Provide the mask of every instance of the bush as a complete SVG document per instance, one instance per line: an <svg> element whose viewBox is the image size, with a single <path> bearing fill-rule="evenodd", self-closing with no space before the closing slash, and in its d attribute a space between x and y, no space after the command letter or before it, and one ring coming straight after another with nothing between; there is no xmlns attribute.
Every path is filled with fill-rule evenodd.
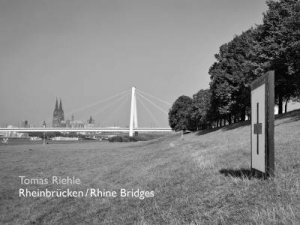
<svg viewBox="0 0 300 225"><path fill-rule="evenodd" d="M109 142L131 142L144 141L148 140L144 137L136 136L132 137L126 136L112 136L114 137L110 137L109 140L108 138Z"/></svg>
<svg viewBox="0 0 300 225"><path fill-rule="evenodd" d="M110 143L111 142L123 142L123 140L122 136L115 136L111 137L108 139Z"/></svg>

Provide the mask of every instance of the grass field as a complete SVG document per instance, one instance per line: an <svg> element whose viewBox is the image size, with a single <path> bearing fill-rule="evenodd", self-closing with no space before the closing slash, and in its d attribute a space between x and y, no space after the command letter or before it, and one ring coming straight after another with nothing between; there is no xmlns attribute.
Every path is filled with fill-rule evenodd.
<svg viewBox="0 0 300 225"><path fill-rule="evenodd" d="M275 179L265 180L249 177L250 159L250 126L245 123L223 128L213 132L186 134L182 140L179 134L145 142L129 143L99 143L32 145L15 145L0 146L0 224L7 224L192 224L300 224L300 193L299 189L300 169L300 111L295 111L287 116L276 119L275 131L276 173ZM89 188L97 188L117 191L123 188L129 190L134 189L154 191L154 197L142 200L130 197L75 198L18 198L18 190L25 187L32 190L37 189L46 189L69 188L73 190L83 190ZM45 185L21 185L19 176L23 176L45 178L53 176L74 176L80 178L82 185L60 186L51 184Z"/></svg>

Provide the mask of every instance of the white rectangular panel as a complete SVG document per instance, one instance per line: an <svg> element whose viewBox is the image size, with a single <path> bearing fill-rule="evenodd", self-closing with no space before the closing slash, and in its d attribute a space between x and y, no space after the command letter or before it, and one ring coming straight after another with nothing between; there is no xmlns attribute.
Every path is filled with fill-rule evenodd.
<svg viewBox="0 0 300 225"><path fill-rule="evenodd" d="M251 122L252 130L251 128L252 135L251 133L252 149L252 168L253 168L260 171L265 173L265 123L266 125L265 116L265 84L264 84L251 91Z"/></svg>

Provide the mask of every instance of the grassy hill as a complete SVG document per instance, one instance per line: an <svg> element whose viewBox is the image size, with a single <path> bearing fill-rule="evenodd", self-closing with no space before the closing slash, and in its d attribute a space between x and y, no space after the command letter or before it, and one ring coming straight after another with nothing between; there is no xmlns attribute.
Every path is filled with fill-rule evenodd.
<svg viewBox="0 0 300 225"><path fill-rule="evenodd" d="M234 125L211 132L186 134L182 140L179 135L145 142L131 143L101 143L34 145L0 146L0 224L7 224L300 224L300 193L299 189L300 169L300 111L295 111L277 119L275 129L275 139L276 175L274 179L264 180L249 177L250 159L250 127L247 123ZM18 198L18 188L39 189L60 189L84 190L88 188L96 188L119 191L120 189L154 191L154 197L142 199L132 197L100 198ZM19 177L23 175L32 178L37 177L44 178L54 176L74 176L80 178L82 184L69 186L63 185L21 185Z"/></svg>

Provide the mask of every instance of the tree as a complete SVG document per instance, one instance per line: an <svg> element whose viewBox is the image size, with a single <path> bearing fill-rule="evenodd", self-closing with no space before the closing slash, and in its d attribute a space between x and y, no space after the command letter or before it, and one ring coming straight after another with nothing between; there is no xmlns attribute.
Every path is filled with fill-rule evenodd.
<svg viewBox="0 0 300 225"><path fill-rule="evenodd" d="M300 39L299 2L296 0L279 0L281 1L267 0L268 9L264 16L263 23L261 27L261 32L259 40L261 47L261 51L258 55L259 58L264 65L264 70L275 70L276 77L275 78L275 91L276 101L279 107L279 114L283 113L283 102L284 100L288 101L291 97L295 96L300 85L299 64L300 47L299 37Z"/></svg>
<svg viewBox="0 0 300 225"><path fill-rule="evenodd" d="M294 95L295 98L300 98L300 1L298 1L294 6L294 10L289 20L287 25L288 25L292 33L292 36L293 40L289 47L288 47L287 51L288 67L290 72L295 74L295 81L297 86L296 91Z"/></svg>
<svg viewBox="0 0 300 225"><path fill-rule="evenodd" d="M198 131L200 129L205 129L209 126L210 126L209 120L209 116L210 102L211 94L209 89L205 90L201 90L195 94L193 96L193 102L190 111L191 120Z"/></svg>
<svg viewBox="0 0 300 225"><path fill-rule="evenodd" d="M259 46L256 39L259 30L252 28L235 37L233 40L221 46L218 54L215 55L217 60L209 70L211 77L210 87L212 95L212 107L213 114L221 119L227 119L230 124L234 118L234 121L241 120L245 120L245 116L250 107L250 83L262 73L261 65L256 60L256 56Z"/></svg>
<svg viewBox="0 0 300 225"><path fill-rule="evenodd" d="M194 124L191 120L190 111L193 101L190 97L182 95L173 103L172 107L169 112L169 124L172 129L176 131L185 130L195 130Z"/></svg>

